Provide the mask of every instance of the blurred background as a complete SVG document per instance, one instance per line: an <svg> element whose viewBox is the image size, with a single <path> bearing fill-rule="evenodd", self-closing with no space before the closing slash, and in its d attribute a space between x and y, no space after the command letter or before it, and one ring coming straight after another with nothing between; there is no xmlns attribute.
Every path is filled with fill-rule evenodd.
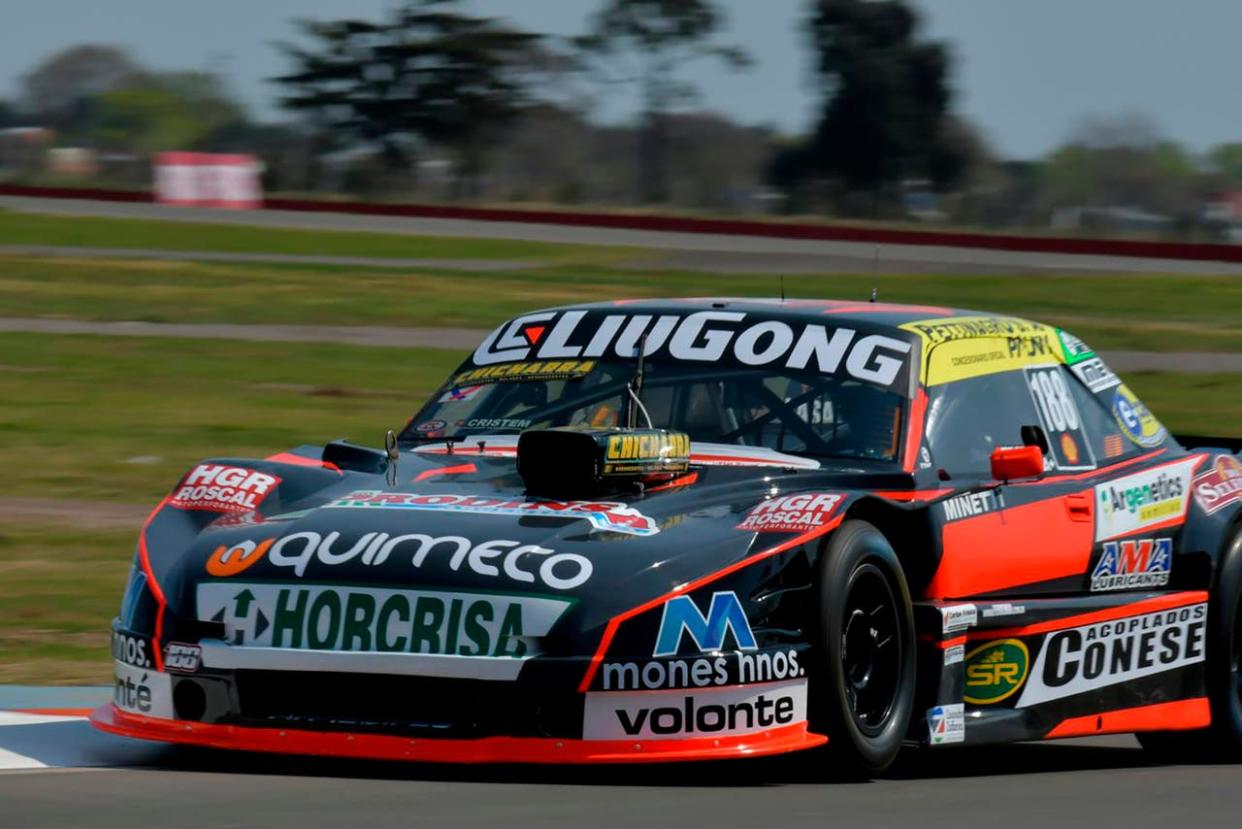
<svg viewBox="0 0 1242 829"><path fill-rule="evenodd" d="M908 0L217 0L213 3L67 0L9 0L0 27L0 467L0 684L102 684L110 678L108 634L145 514L191 465L204 457L258 457L342 437L373 446L402 424L489 329L518 312L570 302L675 295L828 297L978 308L1061 324L1093 345L1174 432L1242 436L1242 110L1235 67L1242 6L1234 0L1195 0L1173 7L1116 0Z"/></svg>
<svg viewBox="0 0 1242 829"><path fill-rule="evenodd" d="M1178 11L1124 2L893 2L553 0L432 2L297 0L93 4L77 0L12 3L0 58L0 182L150 189L162 151L244 154L256 159L263 192L358 199L507 203L912 222L1045 232L1242 241L1242 134L1234 60L1242 8L1229 0L1196 0Z"/></svg>

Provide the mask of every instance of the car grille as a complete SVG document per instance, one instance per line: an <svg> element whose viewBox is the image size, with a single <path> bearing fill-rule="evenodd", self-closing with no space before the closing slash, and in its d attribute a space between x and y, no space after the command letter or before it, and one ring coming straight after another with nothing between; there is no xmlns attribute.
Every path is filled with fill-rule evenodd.
<svg viewBox="0 0 1242 829"><path fill-rule="evenodd" d="M234 677L240 719L250 724L322 730L366 731L460 738L501 735L519 736L573 737L580 731L582 704L578 694L543 695L510 683L389 675L285 671L237 670Z"/></svg>

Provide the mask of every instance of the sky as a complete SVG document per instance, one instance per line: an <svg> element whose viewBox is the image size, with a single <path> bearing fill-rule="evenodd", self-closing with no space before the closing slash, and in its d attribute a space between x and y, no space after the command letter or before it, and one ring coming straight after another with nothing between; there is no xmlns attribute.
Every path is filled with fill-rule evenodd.
<svg viewBox="0 0 1242 829"><path fill-rule="evenodd" d="M1139 114L1151 117L1164 134L1198 152L1223 141L1242 141L1242 85L1238 79L1237 57L1242 15L1240 0L1182 0L1178 4L1121 0L913 0L924 16L924 34L948 42L955 59L956 109L976 124L999 155L1031 159L1054 149L1087 117ZM125 45L140 61L156 69L217 69L258 117L273 118L275 89L263 80L288 68L273 43L293 38L292 18L376 17L397 0L23 0L4 0L4 20L0 30L0 98L16 95L21 76L52 51L85 42ZM717 0L730 22L721 39L746 47L756 65L736 74L709 62L689 68L684 79L700 87L699 105L751 124L769 124L793 133L811 126L818 101L809 74L811 54L800 26L809 8L806 0ZM603 0L464 0L474 13L506 17L526 29L560 35L579 34ZM634 115L635 95L611 88L600 94L595 117L618 122Z"/></svg>

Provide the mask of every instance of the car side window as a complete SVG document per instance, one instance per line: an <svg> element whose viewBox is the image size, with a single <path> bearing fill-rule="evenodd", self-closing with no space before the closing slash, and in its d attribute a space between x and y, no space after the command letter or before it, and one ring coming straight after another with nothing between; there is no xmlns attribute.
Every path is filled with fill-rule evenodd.
<svg viewBox="0 0 1242 829"><path fill-rule="evenodd" d="M1126 437L1112 405L1112 401L1121 385L1119 379L1097 357L1071 367L1068 379L1072 394L1083 419L1084 429L1089 448L1097 460L1098 466L1106 466L1141 454L1145 449Z"/></svg>
<svg viewBox="0 0 1242 829"><path fill-rule="evenodd" d="M1022 446L1022 427L1040 423L1026 375L1020 370L946 383L931 390L925 432L933 465L954 478L987 479L991 477L990 460L992 452L998 446Z"/></svg>
<svg viewBox="0 0 1242 829"><path fill-rule="evenodd" d="M1082 403L1075 395L1073 389L1077 384L1075 378L1060 364L1027 367L1022 370L1038 416L1037 424L1041 426L1048 441L1046 464L1048 471L1071 472L1088 471L1096 468L1099 452L1091 438L1092 431L1087 421L1087 415L1095 412L1084 413Z"/></svg>

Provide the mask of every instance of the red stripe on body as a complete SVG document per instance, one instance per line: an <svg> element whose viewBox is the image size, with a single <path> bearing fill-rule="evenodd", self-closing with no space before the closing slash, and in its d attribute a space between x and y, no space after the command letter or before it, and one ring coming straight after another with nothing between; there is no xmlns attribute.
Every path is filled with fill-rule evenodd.
<svg viewBox="0 0 1242 829"><path fill-rule="evenodd" d="M146 539L147 532L154 519L168 503L172 496L168 495L162 500L146 519L140 532L138 543L140 564L147 579L147 584L157 602L156 622L153 640L153 655L156 670L163 670L160 642L163 628L163 619L167 604L164 594L152 570Z"/></svg>
<svg viewBox="0 0 1242 829"><path fill-rule="evenodd" d="M1190 730L1208 727L1211 722L1211 709L1207 697L1200 697L1106 712L1063 720L1043 738L1052 739L1112 733L1126 733L1142 731Z"/></svg>
<svg viewBox="0 0 1242 829"><path fill-rule="evenodd" d="M914 473L918 460L918 456L923 437L924 425L928 403L928 396L925 390L920 387L911 403L911 408L902 465L904 470L909 473Z"/></svg>
<svg viewBox="0 0 1242 829"><path fill-rule="evenodd" d="M468 463L459 465L436 468L425 470L419 473L413 480L414 483L420 482L427 479L439 476L450 475L467 474L477 472L477 466L473 463Z"/></svg>
<svg viewBox="0 0 1242 829"><path fill-rule="evenodd" d="M845 517L840 514L827 524L737 562L711 574L684 584L665 594L615 616L609 621L599 645L579 686L579 692L586 693L620 624L677 596L690 592L743 568L781 553L826 534L841 524Z"/></svg>

